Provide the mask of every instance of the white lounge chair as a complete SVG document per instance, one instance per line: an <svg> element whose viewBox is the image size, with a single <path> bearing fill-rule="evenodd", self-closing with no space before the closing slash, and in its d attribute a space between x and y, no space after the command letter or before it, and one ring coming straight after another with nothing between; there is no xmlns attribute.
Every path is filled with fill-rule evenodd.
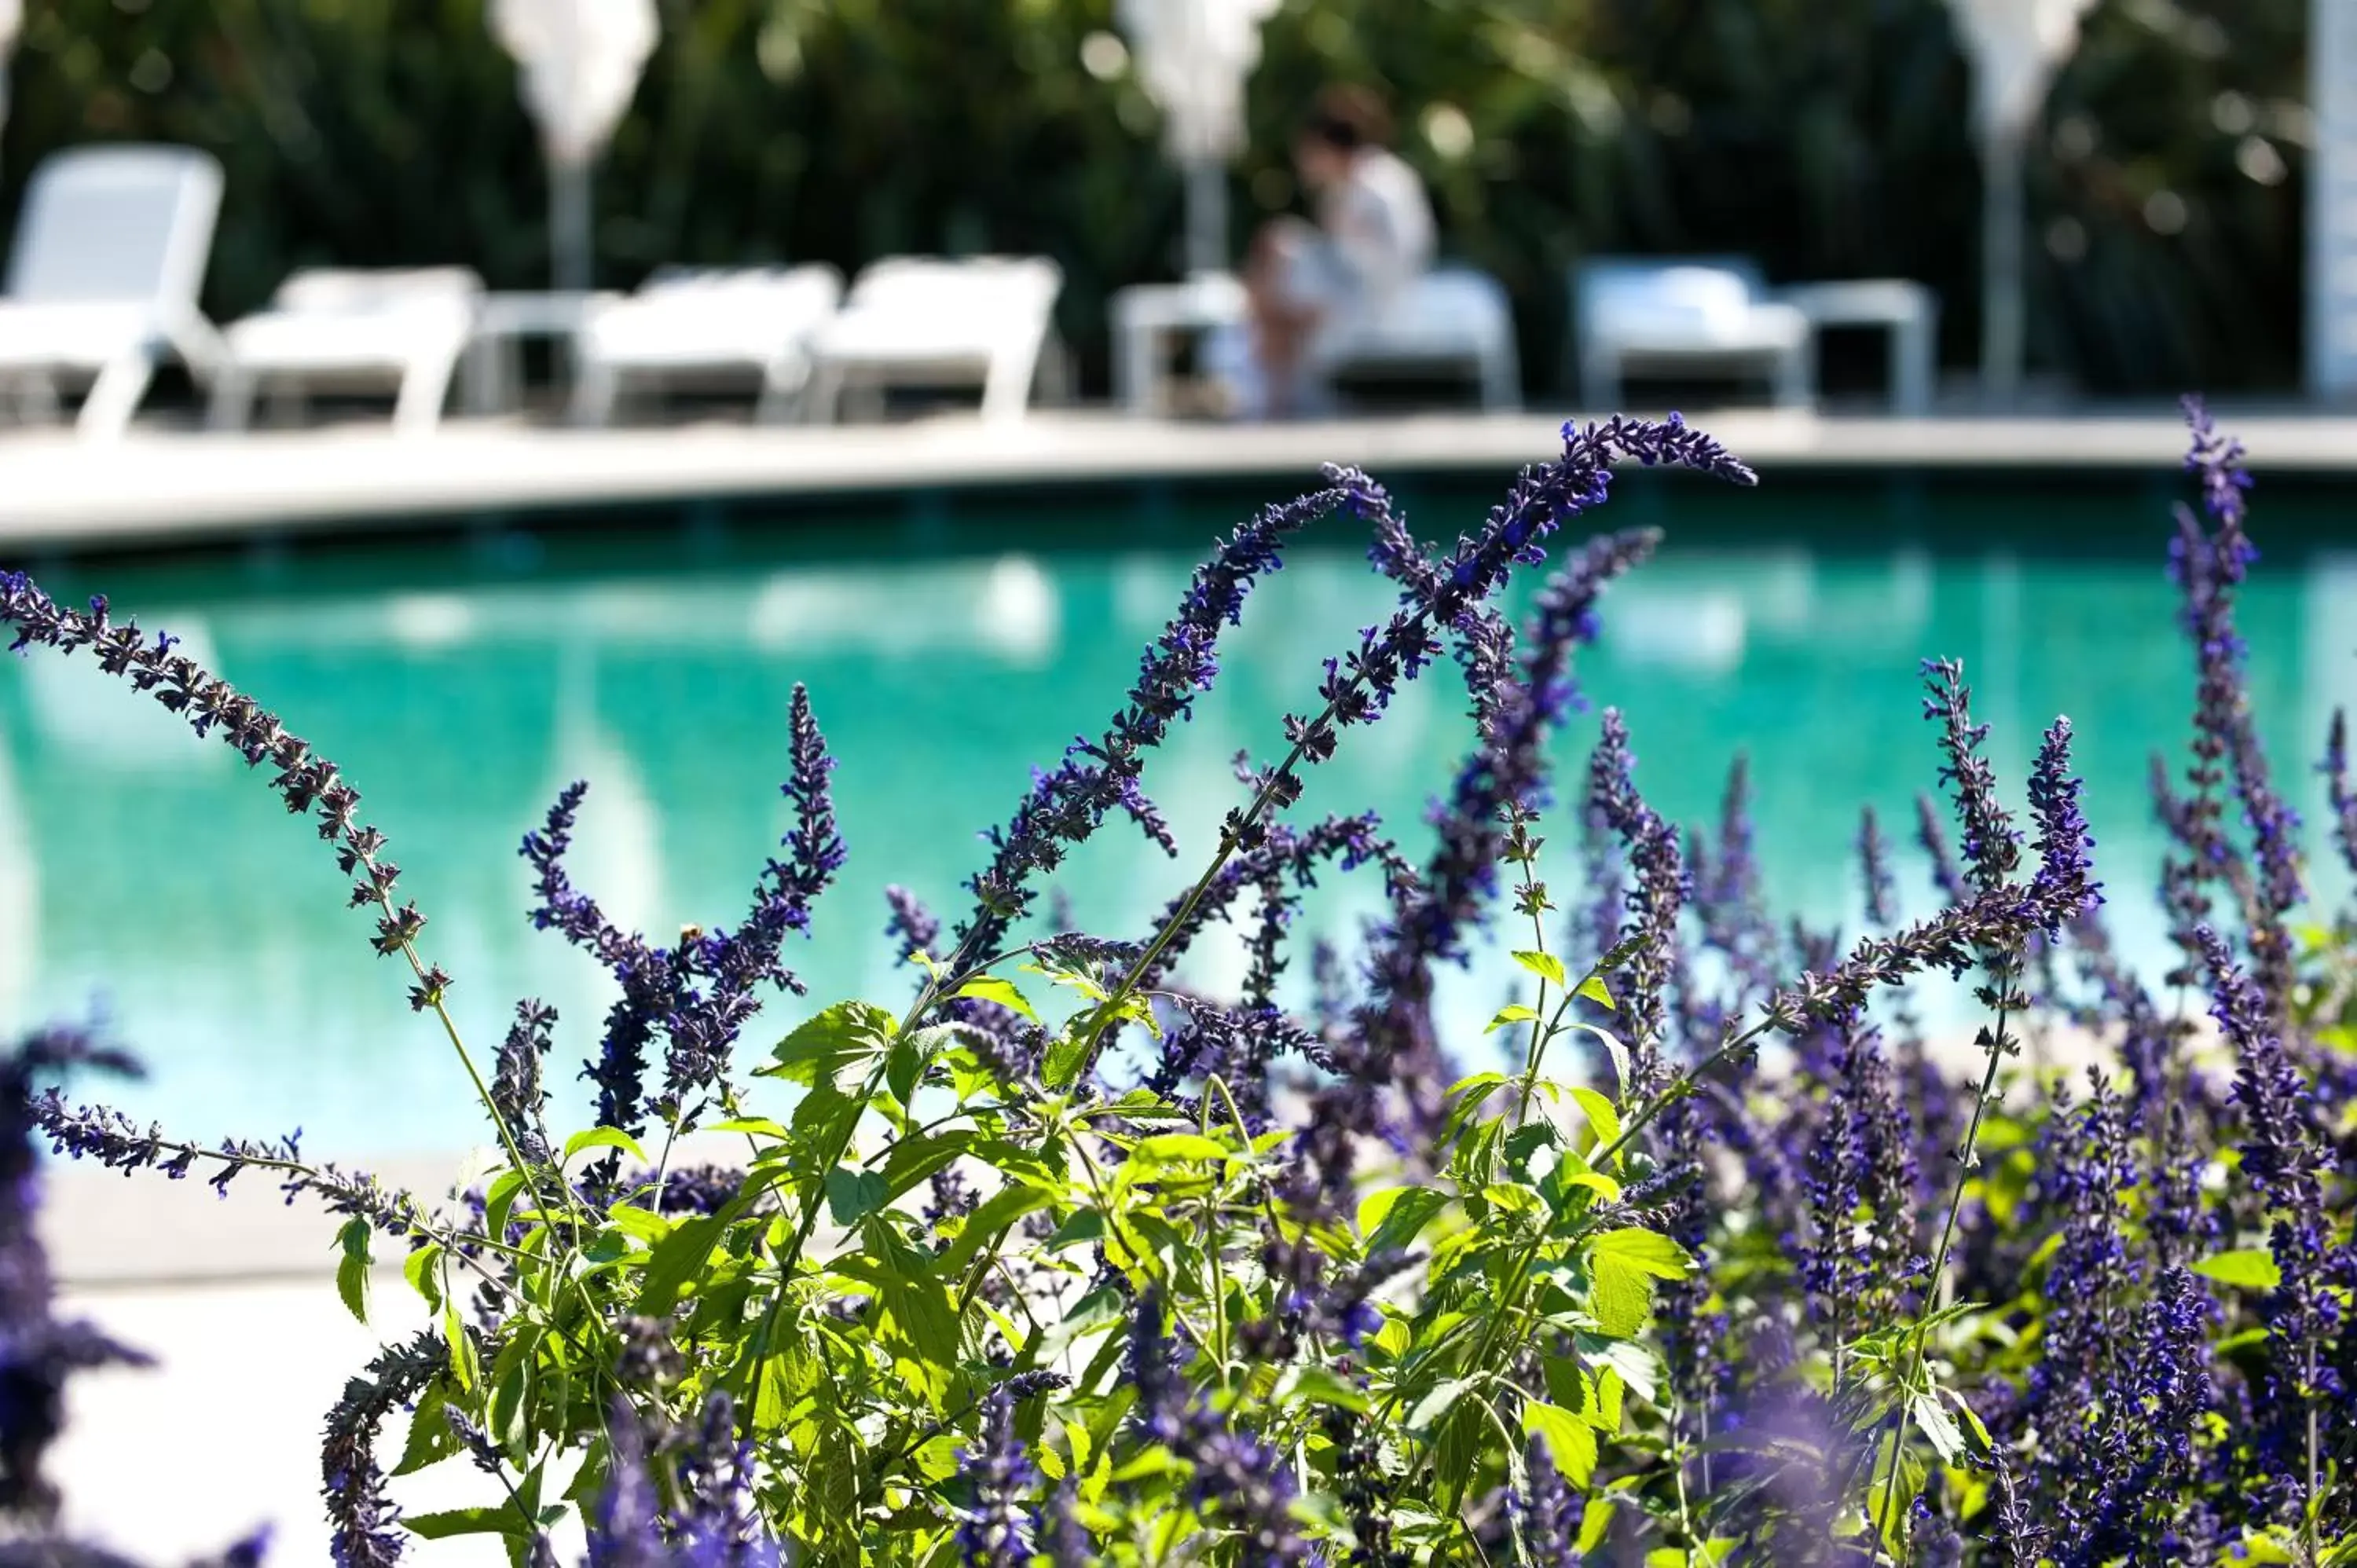
<svg viewBox="0 0 2357 1568"><path fill-rule="evenodd" d="M629 385L664 386L756 378L759 388L755 417L763 420L784 417L809 381L811 337L834 312L844 290L841 275L831 266L810 264L791 268L661 270L633 295L597 305L576 337L576 369L571 412L576 423L601 424L610 417L619 394Z"/></svg>
<svg viewBox="0 0 2357 1568"><path fill-rule="evenodd" d="M197 149L160 145L79 148L52 156L34 170L10 260L5 299L0 302L0 384L15 393L21 414L54 417L60 389L88 384L76 425L83 436L110 437L125 428L165 352L176 354L199 380L209 378L221 360L221 341L197 306L222 189L221 167L212 156Z"/></svg>
<svg viewBox="0 0 2357 1568"><path fill-rule="evenodd" d="M279 287L269 310L236 321L226 331L229 357L215 382L210 417L215 428L242 428L248 423L255 390L288 398L320 390L392 392L394 396L393 426L406 435L429 432L441 417L455 367L467 345L483 281L470 268L442 267L407 270L313 269L296 273Z"/></svg>
<svg viewBox="0 0 2357 1568"><path fill-rule="evenodd" d="M1806 406L1815 400L1815 361L1813 326L1801 309L1770 298L1756 268L1738 259L1643 260L1615 258L1593 260L1576 271L1572 282L1581 394L1589 410L1601 411L1619 404L1622 379L1631 369L1687 372L1715 370L1727 373L1767 376L1779 406Z"/></svg>
<svg viewBox="0 0 2357 1568"><path fill-rule="evenodd" d="M1510 410L1519 405L1519 373L1511 306L1503 288L1491 275L1469 267L1443 266L1426 273L1408 283L1374 319L1320 349L1320 368L1329 379L1374 370L1460 365L1474 374L1485 410Z"/></svg>
<svg viewBox="0 0 2357 1568"><path fill-rule="evenodd" d="M1060 269L1045 258L981 257L955 260L898 258L876 263L860 273L840 311L816 331L811 344L813 371L807 404L810 418L835 418L845 389L851 384L974 382L982 387L981 412L987 420L1012 419L1023 414L1051 331L1052 308L1061 285Z"/></svg>

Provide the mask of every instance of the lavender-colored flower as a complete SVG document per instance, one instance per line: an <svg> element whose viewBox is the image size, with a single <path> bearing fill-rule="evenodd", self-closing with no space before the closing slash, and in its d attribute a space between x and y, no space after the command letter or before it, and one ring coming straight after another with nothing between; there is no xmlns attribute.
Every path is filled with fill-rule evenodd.
<svg viewBox="0 0 2357 1568"><path fill-rule="evenodd" d="M2184 409L2192 437L2186 466L2199 478L2212 532L2189 508L2179 508L2169 570L2183 596L2182 622L2195 650L2198 679L2190 794L2174 828L2188 859L2178 875L2188 881L2227 878L2235 859L2225 844L2217 791L2222 774L2230 774L2251 838L2251 859L2257 871L2249 886L2250 942L2256 979L2279 1013L2287 1005L2293 956L2285 917L2304 897L2298 816L2274 789L2252 719L2244 668L2246 649L2234 619L2236 595L2257 554L2244 530L2249 478L2241 466L2241 443L2220 436L2200 399L2187 398ZM2185 932L2190 957L2196 945Z"/></svg>
<svg viewBox="0 0 2357 1568"><path fill-rule="evenodd" d="M1049 1495L1041 1523L1038 1549L1048 1557L1052 1568L1093 1568L1101 1560L1096 1541L1079 1518L1077 1489L1069 1477Z"/></svg>
<svg viewBox="0 0 2357 1568"><path fill-rule="evenodd" d="M2101 885L2093 880L2093 837L2079 800L2083 783L2068 771L2072 731L2069 718L2058 717L2046 733L2031 774L2029 790L2032 816L2038 830L2033 844L2041 860L2032 880L2032 893L2060 908L2075 898L2080 906L2068 918L2075 922L2102 902Z"/></svg>
<svg viewBox="0 0 2357 1568"><path fill-rule="evenodd" d="M2038 1363L2031 1369L2022 1412L2035 1425L2040 1439L2029 1484L2047 1514L2068 1530L2086 1514L2107 1473L2099 1455L2105 1423L2115 1420L2123 1398L2129 1298L2142 1273L2127 1249L2127 1197L2140 1179L2119 1103L2101 1072L2091 1070L2093 1095L2085 1106L2049 1122L2040 1162L2046 1202L2060 1219L2059 1240L2047 1262L2043 1340Z"/></svg>
<svg viewBox="0 0 2357 1568"><path fill-rule="evenodd" d="M320 1468L330 1530L330 1552L337 1568L384 1568L400 1561L403 1537L398 1530L398 1511L384 1491L385 1477L376 1460L374 1445L385 1418L414 1399L447 1361L447 1350L438 1332L429 1331L379 1354L361 1375L350 1380L327 1418Z"/></svg>
<svg viewBox="0 0 2357 1568"><path fill-rule="evenodd" d="M1114 810L1125 811L1153 838L1175 854L1167 828L1138 789L1146 753L1160 744L1175 725L1189 719L1195 696L1209 689L1218 671L1217 643L1224 627L1238 623L1252 585L1282 566L1280 549L1288 536L1335 508L1343 498L1339 489L1328 488L1265 511L1235 531L1196 572L1176 616L1145 653L1127 703L1098 741L1076 739L1057 768L1039 774L1008 825L987 834L994 850L991 865L972 879L978 908L959 933L952 963L994 951L1034 902L1033 879L1057 868L1068 850L1088 839Z"/></svg>
<svg viewBox="0 0 2357 1568"><path fill-rule="evenodd" d="M2336 707L2330 723L2325 757L2319 768L2328 780L2328 797L2332 810L2335 838L2352 874L2357 874L2357 789L2351 787L2346 711Z"/></svg>
<svg viewBox="0 0 2357 1568"><path fill-rule="evenodd" d="M840 868L846 854L836 829L827 779L834 766L813 715L805 688L794 686L789 708L790 776L780 790L793 805L796 821L783 841L785 858L770 860L755 889L751 910L737 930L684 931L676 949L662 949L613 925L591 897L574 887L563 865L587 786L577 782L561 792L540 831L524 835L519 853L535 871L534 926L558 931L609 969L621 992L608 1015L599 1055L583 1072L598 1088L597 1123L639 1134L653 1111L692 1127L695 1106L724 1085L733 1045L759 1005L756 992L764 983L800 992L800 983L779 957L786 934L808 929L812 906ZM664 1094L651 1105L645 1088L649 1049L660 1036L666 1041Z"/></svg>
<svg viewBox="0 0 2357 1568"><path fill-rule="evenodd" d="M92 596L88 613L61 608L24 574L0 570L0 621L16 628L11 652L41 644L69 654L88 647L102 672L125 681L184 719L199 737L216 734L256 768L266 760L277 769L270 783L292 815L316 814L319 838L334 845L339 869L355 879L350 904L379 912L373 946L382 956L404 955L419 981L411 996L414 1007L437 1006L451 982L447 973L418 957L414 944L426 920L412 903L396 908L393 899L400 868L382 856L385 835L356 820L361 796L341 776L339 768L284 726L279 719L176 650L178 639L159 631L150 643L134 621L115 622L104 596Z"/></svg>
<svg viewBox="0 0 2357 1568"><path fill-rule="evenodd" d="M1527 1490L1509 1497L1509 1507L1520 1515L1521 1532L1531 1563L1550 1565L1577 1565L1585 1560L1577 1546L1585 1513L1586 1497L1571 1488L1555 1466L1551 1450L1543 1443L1533 1441L1526 1456Z"/></svg>
<svg viewBox="0 0 2357 1568"><path fill-rule="evenodd" d="M2174 1265L2164 1270L2134 1327L2133 1342L2121 1352L2132 1359L2130 1375L2099 1428L2107 1443L2092 1496L2076 1518L2077 1537L2062 1552L2062 1562L2075 1568L2113 1563L2191 1561L2202 1555L2179 1526L2180 1500L2198 1466L2197 1438L2213 1406L2215 1392L2210 1368L2210 1302L2188 1269Z"/></svg>
<svg viewBox="0 0 2357 1568"><path fill-rule="evenodd" d="M977 1439L960 1453L960 1473L971 1493L956 1534L965 1568L1028 1568L1032 1552L1033 1517L1025 1497L1039 1479L1021 1440L1014 1431L1015 1396L1003 1385L988 1391L980 1402L980 1423Z"/></svg>
<svg viewBox="0 0 2357 1568"><path fill-rule="evenodd" d="M2295 1514L2308 1501L2307 1430L2312 1412L2329 1408L2345 1393L2330 1351L2342 1327L2345 1311L2335 1291L2351 1267L2348 1248L2338 1244L2324 1203L2325 1156L2308 1089L2276 1029L2271 1001L2236 964L2217 934L2205 926L2197 931L2210 973L2213 1015L2236 1055L2234 1095L2245 1123L2241 1165L2272 1213L2268 1246L2280 1279L2268 1302L2270 1362L2260 1416L2266 1429L2265 1457L2275 1470L2275 1494L2288 1514Z"/></svg>
<svg viewBox="0 0 2357 1568"><path fill-rule="evenodd" d="M37 1226L38 1191L33 1079L87 1068L136 1074L136 1064L79 1029L51 1029L35 1033L0 1058L0 1517L39 1524L48 1521L58 1500L43 1474L44 1455L62 1427L64 1386L76 1371L111 1365L146 1365L146 1357L118 1344L86 1322L58 1320L53 1315L54 1283Z"/></svg>
<svg viewBox="0 0 2357 1568"><path fill-rule="evenodd" d="M2019 835L1997 798L1994 772L1979 752L1989 726L1972 723L1969 706L1970 690L1964 682L1961 662L1932 659L1922 666L1928 690L1924 702L1925 716L1942 724L1942 746L1946 757L1940 776L1955 792L1957 812L1964 830L1963 853L1974 886L1985 895L2006 884L2019 863ZM2064 726L2061 742L2067 748L2069 730Z"/></svg>
<svg viewBox="0 0 2357 1568"><path fill-rule="evenodd" d="M492 1102L525 1160L546 1162L551 1155L543 1126L543 1111L549 1098L543 1083L543 1067L551 1046L551 1033L558 1016L556 1010L532 999L518 1003L515 1020L498 1052L492 1086Z"/></svg>
<svg viewBox="0 0 2357 1568"><path fill-rule="evenodd" d="M1631 944L1616 994L1619 1015L1628 1031L1631 1082L1620 1086L1623 1097L1633 1101L1648 1099L1663 1086L1662 1047L1666 1032L1668 983L1676 963L1677 924L1690 890L1677 832L1645 802L1635 788L1627 729L1617 709L1605 710L1601 738L1590 762L1590 797L1620 840L1636 878L1627 897L1629 918L1621 930L1621 941Z"/></svg>
<svg viewBox="0 0 2357 1568"><path fill-rule="evenodd" d="M886 887L885 896L890 912L884 932L903 957L936 956L934 950L940 939L941 921L915 895L897 885Z"/></svg>
<svg viewBox="0 0 2357 1568"><path fill-rule="evenodd" d="M1963 903L1970 897L1949 847L1937 800L1925 791L1916 796L1917 841L1929 860L1934 886L1941 897L1951 905Z"/></svg>

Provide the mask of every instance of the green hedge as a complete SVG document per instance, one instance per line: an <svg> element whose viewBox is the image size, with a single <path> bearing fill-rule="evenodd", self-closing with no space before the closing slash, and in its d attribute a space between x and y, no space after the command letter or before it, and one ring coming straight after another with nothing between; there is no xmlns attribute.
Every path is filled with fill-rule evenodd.
<svg viewBox="0 0 2357 1568"><path fill-rule="evenodd" d="M1947 360L1969 364L1975 341L1977 171L1966 127L1967 81L1941 0L1291 0L1271 23L1251 102L1256 150L1236 175L1239 218L1295 200L1283 158L1287 126L1314 85L1335 75L1383 81L1402 106L1408 151L1436 188L1449 251L1497 271L1515 294L1530 381L1551 387L1563 354L1563 270L1584 254L1622 251L1745 250L1781 279L1905 274L1943 291ZM1082 67L1082 38L1111 27L1112 0L663 0L664 39L599 178L601 277L624 285L658 263L822 257L847 267L892 250L1039 249L1068 269L1065 328L1101 381L1105 294L1171 270L1179 220L1179 184L1159 157L1153 109L1125 73L1103 81ZM199 143L223 157L231 185L208 299L223 315L253 307L293 265L467 260L500 285L535 285L546 272L544 186L533 132L477 0L36 0L17 57L0 169L11 214L27 172L46 151L92 139L149 137ZM2139 0L2101 7L2048 110L2052 146L2031 174L2032 234L2082 258L2068 267L2036 242L2032 360L2094 391L2287 385L2298 377L2302 0Z"/></svg>

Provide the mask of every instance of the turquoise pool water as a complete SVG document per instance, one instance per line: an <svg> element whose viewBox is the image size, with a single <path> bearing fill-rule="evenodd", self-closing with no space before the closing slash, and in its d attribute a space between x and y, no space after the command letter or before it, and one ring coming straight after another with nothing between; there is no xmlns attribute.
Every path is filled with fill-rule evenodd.
<svg viewBox="0 0 2357 1568"><path fill-rule="evenodd" d="M790 520L736 510L575 520L534 532L487 520L463 532L47 566L59 594L102 586L146 625L167 627L345 767L432 922L427 948L455 973L459 1021L488 1051L519 994L555 1003L568 1060L591 1048L607 992L593 966L524 920L527 878L514 844L567 779L592 781L575 871L613 912L654 930L733 918L786 816L777 792L790 684L806 681L832 744L849 868L811 940L789 953L815 996L906 994L881 936L883 885L903 883L952 916L989 824L1074 732L1099 728L1184 585L1199 542L1243 509L1244 496L1104 495L957 506L928 499ZM1614 521L1658 521L1673 532L1663 556L1615 592L1581 680L1595 699L1627 710L1648 795L1680 821L1711 815L1732 752L1753 759L1767 885L1781 906L1831 922L1855 908L1847 854L1862 801L1902 825L1934 765L1914 671L1927 653L1965 659L2001 773L2017 786L2040 727L2060 711L2077 719L2102 865L2126 941L2149 955L2158 939L2145 894L2159 848L2144 803L2146 755L2183 736L2192 682L2161 568L2167 488L1954 479L1857 484L1772 478L1756 496L1632 477ZM101 1008L155 1070L124 1101L199 1135L304 1128L312 1147L362 1155L458 1145L477 1129L447 1047L402 1004L403 977L374 958L327 854L230 755L75 660L44 656L0 668L0 1016L12 1026ZM1178 865L1113 830L1071 862L1064 884L1088 929L1133 934L1182 882L1235 796L1229 757L1277 746L1280 714L1308 700L1319 662L1388 604L1351 539L1323 533L1260 594L1226 648L1227 680L1147 777L1191 854ZM2270 549L2245 602L2260 725L2295 796L2319 816L2312 762L2333 704L2357 702L2357 540L2329 490L2262 497L2258 533ZM1299 810L1378 808L1412 844L1469 732L1446 673L1408 691L1387 724L1353 736ZM1451 533L1478 518L1480 494L1432 485L1406 495L1422 532ZM1468 1016L1484 1017L1512 980L1492 961L1453 983ZM1337 930L1373 906L1373 887L1337 884L1312 917ZM1559 748L1574 771L1595 732L1590 714ZM1196 971L1211 985L1238 964L1216 950Z"/></svg>

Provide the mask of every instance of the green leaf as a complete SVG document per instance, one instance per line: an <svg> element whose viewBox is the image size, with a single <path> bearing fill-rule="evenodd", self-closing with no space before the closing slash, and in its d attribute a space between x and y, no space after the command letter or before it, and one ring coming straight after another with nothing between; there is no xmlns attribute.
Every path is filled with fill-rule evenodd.
<svg viewBox="0 0 2357 1568"><path fill-rule="evenodd" d="M1965 1455L1966 1446L1963 1432L1935 1391L1919 1391L1910 1394L1908 1402L1910 1413L1943 1464L1955 1464Z"/></svg>
<svg viewBox="0 0 2357 1568"><path fill-rule="evenodd" d="M2281 1282L2280 1271L2270 1251L2264 1249L2244 1249L2216 1254L2192 1265L2192 1272L2225 1284L2241 1288L2269 1290L2278 1287Z"/></svg>
<svg viewBox="0 0 2357 1568"><path fill-rule="evenodd" d="M642 1272L640 1293L635 1310L640 1316L667 1316L689 1278L700 1271L720 1237L724 1223L718 1216L699 1216L684 1220L652 1249Z"/></svg>
<svg viewBox="0 0 2357 1568"><path fill-rule="evenodd" d="M1455 1379L1445 1381L1426 1394L1414 1408L1409 1416L1408 1424L1413 1430L1430 1431L1461 1397L1475 1386L1475 1379Z"/></svg>
<svg viewBox="0 0 2357 1568"><path fill-rule="evenodd" d="M757 1070L759 1075L780 1077L814 1089L823 1084L840 1085L846 1077L856 1079L883 1053L898 1025L894 1015L871 1004L853 1000L832 1005L798 1026L775 1048L771 1065Z"/></svg>
<svg viewBox="0 0 2357 1568"><path fill-rule="evenodd" d="M940 1271L945 1275L960 1275L981 1247L992 1241L996 1233L1033 1211L1048 1207L1053 1200L1052 1194L1026 1183L1011 1184L983 1202L964 1221L958 1236L940 1260Z"/></svg>
<svg viewBox="0 0 2357 1568"><path fill-rule="evenodd" d="M1593 1285L1589 1307L1604 1334L1619 1338L1631 1337L1641 1328L1649 1314L1653 1279L1682 1279L1689 1270L1684 1252L1669 1238L1632 1226L1606 1232L1593 1241L1588 1260Z"/></svg>
<svg viewBox="0 0 2357 1568"><path fill-rule="evenodd" d="M954 1163L973 1149L976 1137L969 1130L956 1129L902 1140L893 1146L882 1168L889 1201Z"/></svg>
<svg viewBox="0 0 2357 1568"><path fill-rule="evenodd" d="M1609 1097L1591 1088L1577 1085L1569 1091L1596 1134L1598 1148L1614 1144L1621 1136L1622 1125L1617 1107Z"/></svg>
<svg viewBox="0 0 2357 1568"><path fill-rule="evenodd" d="M424 1302L429 1313L437 1309L443 1304L438 1265L443 1251L439 1244L429 1243L412 1252L404 1264L404 1278Z"/></svg>
<svg viewBox="0 0 2357 1568"><path fill-rule="evenodd" d="M437 1377L418 1402L410 1423L402 1457L391 1474L397 1477L410 1475L458 1453L460 1444L446 1415L447 1402L446 1385Z"/></svg>
<svg viewBox="0 0 2357 1568"><path fill-rule="evenodd" d="M1523 1407L1524 1433L1540 1438L1547 1447L1558 1471L1573 1487L1584 1489L1591 1481L1598 1457L1598 1443L1594 1427L1573 1413L1547 1402L1532 1401Z"/></svg>
<svg viewBox="0 0 2357 1568"><path fill-rule="evenodd" d="M576 1155L592 1148L607 1147L623 1151L642 1165L651 1164L638 1142L623 1130L612 1127L598 1127L575 1134L566 1141L560 1163L569 1165Z"/></svg>
<svg viewBox="0 0 2357 1568"><path fill-rule="evenodd" d="M1231 1151L1217 1140L1197 1133L1173 1133L1150 1136L1141 1141L1133 1152L1132 1158L1145 1165L1172 1165L1189 1162L1223 1160Z"/></svg>
<svg viewBox="0 0 2357 1568"><path fill-rule="evenodd" d="M420 1515L404 1515L400 1525L411 1533L431 1541L472 1534L528 1535L534 1527L518 1515L511 1505L493 1507L471 1507Z"/></svg>
<svg viewBox="0 0 2357 1568"><path fill-rule="evenodd" d="M765 1117L737 1117L713 1124L705 1130L713 1133L737 1133L783 1140L790 1135L787 1128L775 1121Z"/></svg>
<svg viewBox="0 0 2357 1568"><path fill-rule="evenodd" d="M913 1039L903 1038L892 1047L888 1057L886 1088L905 1108L912 1101L916 1090L922 1079L928 1058Z"/></svg>
<svg viewBox="0 0 2357 1568"><path fill-rule="evenodd" d="M1385 1208L1374 1231L1365 1238L1365 1250L1370 1256L1410 1245L1427 1222L1446 1207L1449 1199L1442 1191L1427 1187L1405 1188Z"/></svg>
<svg viewBox="0 0 2357 1568"><path fill-rule="evenodd" d="M1614 1068L1616 1088L1625 1096L1630 1090L1631 1058L1628 1047L1619 1036L1610 1031L1582 1020L1571 1020L1571 1026L1587 1033L1602 1046Z"/></svg>
<svg viewBox="0 0 2357 1568"><path fill-rule="evenodd" d="M983 975L970 981L955 993L956 997L989 1002L1014 1010L1036 1024L1040 1022L1039 1015L1021 993L1011 982L996 975Z"/></svg>
<svg viewBox="0 0 2357 1568"><path fill-rule="evenodd" d="M1559 987L1568 985L1567 974L1559 958L1543 950L1517 950L1511 954L1521 966Z"/></svg>
<svg viewBox="0 0 2357 1568"><path fill-rule="evenodd" d="M1069 1088L1077 1077L1087 1057L1094 1037L1082 1027L1087 1015L1074 1019L1051 1043L1043 1061L1040 1075L1043 1087L1052 1091Z"/></svg>
<svg viewBox="0 0 2357 1568"><path fill-rule="evenodd" d="M1617 1010L1617 1004L1600 976L1592 974L1582 980L1577 990L1577 994L1588 999L1608 1010Z"/></svg>
<svg viewBox="0 0 2357 1568"><path fill-rule="evenodd" d="M367 1220L356 1218L346 1222L339 1231L338 1242L342 1253L337 1271L337 1288L344 1305L359 1323L366 1326L369 1275L372 1261L370 1255L371 1229Z"/></svg>
<svg viewBox="0 0 2357 1568"><path fill-rule="evenodd" d="M1514 1004L1502 1008L1496 1014L1485 1029L1485 1034L1493 1033L1501 1028L1519 1024L1537 1021L1540 1015L1534 1009L1525 1004Z"/></svg>
<svg viewBox="0 0 2357 1568"><path fill-rule="evenodd" d="M855 1172L840 1165L825 1176L825 1187L829 1213L836 1224L847 1227L883 1207L888 1197L888 1186L883 1173L873 1171Z"/></svg>

